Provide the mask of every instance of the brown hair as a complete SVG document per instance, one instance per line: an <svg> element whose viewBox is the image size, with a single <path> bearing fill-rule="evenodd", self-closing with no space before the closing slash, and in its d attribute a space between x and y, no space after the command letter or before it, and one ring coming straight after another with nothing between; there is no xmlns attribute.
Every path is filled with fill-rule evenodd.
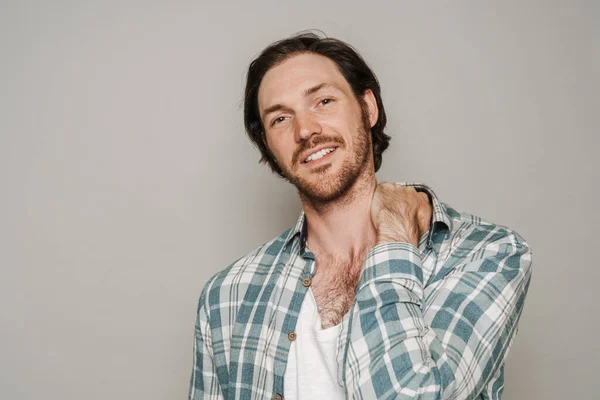
<svg viewBox="0 0 600 400"><path fill-rule="evenodd" d="M289 38L278 41L265 48L260 55L251 62L248 69L244 101L244 123L247 134L260 151L262 155L260 163L268 163L273 172L283 175L267 146L264 136L264 128L258 108L258 91L263 78L269 70L294 55L302 53L315 53L329 58L335 63L351 87L358 101L364 109L365 105L362 97L368 88L372 91L376 100L378 108L378 119L371 129L374 167L376 172L380 167L382 162L382 153L388 148L391 137L383 133L386 125L386 113L382 102L380 85L375 75L355 49L343 41L332 38L322 37L312 32L303 32Z"/></svg>

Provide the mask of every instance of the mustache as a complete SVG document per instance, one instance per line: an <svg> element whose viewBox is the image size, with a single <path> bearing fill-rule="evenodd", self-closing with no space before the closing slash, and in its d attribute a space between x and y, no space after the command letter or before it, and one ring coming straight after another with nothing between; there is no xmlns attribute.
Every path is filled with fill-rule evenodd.
<svg viewBox="0 0 600 400"><path fill-rule="evenodd" d="M303 142L294 154L292 160L292 165L296 165L298 162L301 155L306 151L317 147L322 144L337 144L338 146L343 148L345 146L345 142L341 137L326 136L318 135L320 136L315 136L313 140Z"/></svg>

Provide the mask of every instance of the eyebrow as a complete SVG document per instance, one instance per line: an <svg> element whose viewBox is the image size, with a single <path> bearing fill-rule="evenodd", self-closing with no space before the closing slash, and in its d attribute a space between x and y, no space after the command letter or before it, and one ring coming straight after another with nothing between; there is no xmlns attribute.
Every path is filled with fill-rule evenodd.
<svg viewBox="0 0 600 400"><path fill-rule="evenodd" d="M331 88L335 89L336 88L334 85L327 83L322 83L318 85L317 85L306 90L305 89L304 95L305 97L315 93L324 88Z"/></svg>
<svg viewBox="0 0 600 400"><path fill-rule="evenodd" d="M307 89L304 92L304 97L310 96L310 95L315 93L322 89L327 88L337 89L337 87L329 83L322 83ZM263 118L272 113L281 110L287 109L289 108L281 104L276 104L263 110Z"/></svg>

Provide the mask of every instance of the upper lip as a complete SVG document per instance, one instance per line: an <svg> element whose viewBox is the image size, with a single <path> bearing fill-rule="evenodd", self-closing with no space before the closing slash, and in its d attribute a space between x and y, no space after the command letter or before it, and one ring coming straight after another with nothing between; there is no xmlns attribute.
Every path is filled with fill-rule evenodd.
<svg viewBox="0 0 600 400"><path fill-rule="evenodd" d="M302 154L300 158L301 162L304 163L309 156L320 151L324 149L333 148L335 149L340 146L336 145L331 144L333 145L327 145L318 147L311 149L308 150L303 153Z"/></svg>

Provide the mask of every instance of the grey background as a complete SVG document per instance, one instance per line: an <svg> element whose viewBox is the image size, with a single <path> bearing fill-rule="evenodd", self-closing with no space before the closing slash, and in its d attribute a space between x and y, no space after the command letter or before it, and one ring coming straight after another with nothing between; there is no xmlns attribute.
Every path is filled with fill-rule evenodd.
<svg viewBox="0 0 600 400"><path fill-rule="evenodd" d="M380 180L427 182L445 203L516 230L527 239L534 251L534 274L521 325L507 364L505 399L595 399L599 357L597 289L598 176L600 6L597 1L407 2L337 2L218 2L1 1L0 14L0 399L185 399L192 365L193 327L198 296L206 278L293 224L300 208L294 189L257 163L258 153L243 134L241 102L246 65L266 44L306 28L319 28L354 45L370 63L381 81L393 141L378 175Z"/></svg>

